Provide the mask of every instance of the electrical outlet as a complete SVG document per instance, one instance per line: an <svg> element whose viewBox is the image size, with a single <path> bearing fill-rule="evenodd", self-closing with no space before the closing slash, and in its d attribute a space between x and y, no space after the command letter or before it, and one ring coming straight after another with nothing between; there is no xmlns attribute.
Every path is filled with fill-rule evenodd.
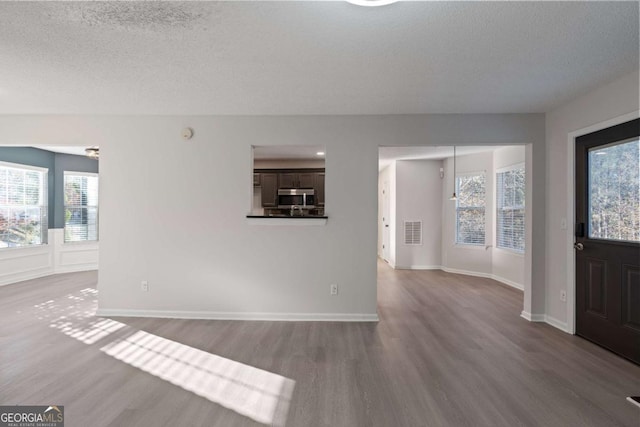
<svg viewBox="0 0 640 427"><path fill-rule="evenodd" d="M560 293L560 300L564 302L566 302L567 298L567 295L565 290L561 290Z"/></svg>
<svg viewBox="0 0 640 427"><path fill-rule="evenodd" d="M142 281L141 284L141 290L144 292L148 292L149 290L149 285L147 281Z"/></svg>
<svg viewBox="0 0 640 427"><path fill-rule="evenodd" d="M330 287L330 294L333 295L337 295L338 293L338 285L336 284L331 284Z"/></svg>

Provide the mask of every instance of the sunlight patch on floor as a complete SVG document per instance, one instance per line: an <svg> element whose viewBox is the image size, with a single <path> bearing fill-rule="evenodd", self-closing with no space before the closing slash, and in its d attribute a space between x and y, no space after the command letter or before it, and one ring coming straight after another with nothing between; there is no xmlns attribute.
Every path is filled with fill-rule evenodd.
<svg viewBox="0 0 640 427"><path fill-rule="evenodd" d="M50 327L58 330L65 334L86 344L93 344L128 325L108 318L96 317L97 301L97 289L87 288L59 299L50 300L34 306L36 310L36 317L40 320L48 321Z"/></svg>
<svg viewBox="0 0 640 427"><path fill-rule="evenodd" d="M133 366L261 423L279 426L284 426L293 392L295 381L279 375L247 365L142 331L138 331L129 337L115 341L101 348L103 352Z"/></svg>

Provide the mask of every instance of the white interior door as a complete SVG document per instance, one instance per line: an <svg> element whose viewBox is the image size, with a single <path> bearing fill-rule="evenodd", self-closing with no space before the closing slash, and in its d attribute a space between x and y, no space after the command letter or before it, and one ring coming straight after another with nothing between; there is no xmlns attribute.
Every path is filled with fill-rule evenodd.
<svg viewBox="0 0 640 427"><path fill-rule="evenodd" d="M382 195L383 205L382 216L383 244L382 253L383 259L387 262L389 262L390 246L390 214L389 191L389 185L388 181L383 181Z"/></svg>

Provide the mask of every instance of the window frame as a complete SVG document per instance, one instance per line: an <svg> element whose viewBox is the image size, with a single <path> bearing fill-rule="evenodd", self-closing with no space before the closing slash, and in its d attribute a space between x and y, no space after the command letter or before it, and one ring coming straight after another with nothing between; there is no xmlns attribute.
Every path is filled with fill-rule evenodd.
<svg viewBox="0 0 640 427"><path fill-rule="evenodd" d="M65 170L63 173L63 183L62 187L63 195L63 212L65 216L63 231L63 244L67 245L88 244L99 243L99 173ZM96 239L76 240L66 241L66 227L67 229L66 211L68 206L75 208L96 208ZM98 179L98 205L67 205L65 200L66 184L66 176L94 177Z"/></svg>
<svg viewBox="0 0 640 427"><path fill-rule="evenodd" d="M455 208L454 242L455 246L471 248L482 248L486 247L487 231L486 209L487 201L487 174L485 170L480 171L474 171L457 173L454 177L455 193L456 193ZM477 210L482 209L484 220L484 228L483 243L474 243L464 242L459 240L460 233L459 232L459 210ZM484 196L483 200L484 204L483 206L470 206L460 207L460 183L459 178L468 177L474 177L477 176L482 176L484 179Z"/></svg>
<svg viewBox="0 0 640 427"><path fill-rule="evenodd" d="M521 169L524 174L523 190L526 192L526 169L524 161L518 163L497 169L496 168L495 177L495 200L495 211L496 215L495 220L495 239L496 249L513 253L519 255L524 255L526 247L526 223L523 223L522 232L523 248L519 249L514 247L501 246L500 241L500 212L505 210L516 211L522 211L523 217L523 221L526 221L526 213L525 209L526 203L526 194L523 200L523 204L520 206L510 206L507 208L500 206L500 195L505 193L499 189L500 180L497 175Z"/></svg>
<svg viewBox="0 0 640 427"><path fill-rule="evenodd" d="M28 171L42 173L42 194L40 195L42 203L39 207L41 211L40 238L40 243L17 246L0 247L0 251L5 250L17 250L41 247L48 244L49 218L49 168L12 162L0 161L0 167L16 169L24 171ZM35 206L33 205L22 205L25 206Z"/></svg>

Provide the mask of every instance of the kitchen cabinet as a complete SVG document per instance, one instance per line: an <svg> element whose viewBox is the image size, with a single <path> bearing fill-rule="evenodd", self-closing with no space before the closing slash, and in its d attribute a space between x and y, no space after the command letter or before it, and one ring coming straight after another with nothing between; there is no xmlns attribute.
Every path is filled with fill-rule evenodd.
<svg viewBox="0 0 640 427"><path fill-rule="evenodd" d="M321 207L325 207L325 173L323 172L321 173L314 173L314 183L313 187L315 190L316 205Z"/></svg>
<svg viewBox="0 0 640 427"><path fill-rule="evenodd" d="M298 181L299 187L297 188L314 188L315 182L315 173L299 173L298 176Z"/></svg>
<svg viewBox="0 0 640 427"><path fill-rule="evenodd" d="M278 177L278 188L298 188L297 184L298 180L298 173L280 173Z"/></svg>
<svg viewBox="0 0 640 427"><path fill-rule="evenodd" d="M261 193L262 207L277 207L278 173L261 173L260 175Z"/></svg>
<svg viewBox="0 0 640 427"><path fill-rule="evenodd" d="M277 193L279 188L313 188L315 191L315 205L324 209L325 197L325 174L324 169L316 168L318 169L254 169L254 186L259 185L261 190L262 204L262 208L277 208Z"/></svg>
<svg viewBox="0 0 640 427"><path fill-rule="evenodd" d="M315 173L311 172L307 173L293 173L288 172L284 173L279 173L279 188L313 188L315 183Z"/></svg>

